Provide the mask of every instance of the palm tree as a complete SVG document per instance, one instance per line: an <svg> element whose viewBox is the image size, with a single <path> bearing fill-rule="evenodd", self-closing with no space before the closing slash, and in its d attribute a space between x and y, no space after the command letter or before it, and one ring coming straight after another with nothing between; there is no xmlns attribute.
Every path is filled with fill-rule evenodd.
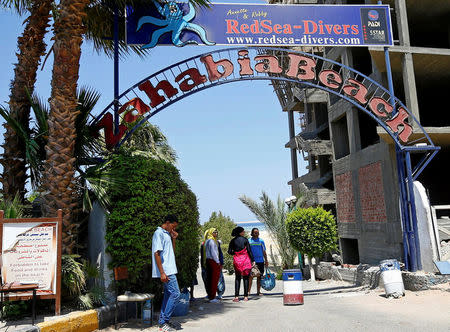
<svg viewBox="0 0 450 332"><path fill-rule="evenodd" d="M54 42L53 46L54 58L51 89L48 140L46 147L46 161L44 165L43 182L43 210L44 216L56 215L58 209L63 209L63 248L67 254L71 254L75 247L76 225L71 221L76 220L79 194L77 190L78 184L75 175L75 162L76 118L80 111L77 108L77 85L83 35L86 31L83 21L86 17L86 7L91 0L62 0L59 5L58 14L54 22Z"/></svg>
<svg viewBox="0 0 450 332"><path fill-rule="evenodd" d="M260 222L264 223L268 229L270 235L275 243L282 260L281 265L282 269L293 268L295 260L297 256L297 251L290 246L288 234L286 230L285 223L287 213L284 201L278 196L277 202L276 206L263 190L259 203L244 195L240 196L239 198L242 203L247 206Z"/></svg>
<svg viewBox="0 0 450 332"><path fill-rule="evenodd" d="M76 213L77 201L80 193L76 189L78 184L75 178L75 165L74 144L76 136L76 120L78 112L76 106L76 93L82 42L88 27L92 27L92 35L86 35L94 40L94 46L100 47L107 46L111 47L112 43L101 43L105 36L103 29L94 29L95 25L105 26L113 21L103 22L99 20L105 13L112 14L111 8L124 8L124 4L136 2L129 0L100 0L96 1L84 0L73 1L62 0L57 7L53 1L45 0L28 1L12 0L0 0L3 6L19 5L30 10L31 15L23 36L24 40L19 39L20 54L24 54L28 50L31 54L20 58L16 70L16 77L12 85L13 102L10 102L11 116L28 129L29 113L29 106L25 106L19 110L15 100L23 101L23 91L33 92L36 76L36 71L41 57L45 51L44 35L49 22L50 9L54 6L54 44L52 48L54 55L48 137L48 142L46 146L47 160L44 167L44 199L45 215L54 215L59 208L63 209L64 216L63 223L63 244L66 252L71 253L75 245L73 233L76 226L71 224L73 217ZM23 198L26 179L26 154L23 150L26 144L21 144L20 138L14 134L14 129L8 128L5 137L5 152L3 156L4 171L2 180L5 196L18 190ZM94 17L95 9L103 6L105 10L98 9L96 19L89 21L87 15L88 10ZM21 61L34 60L39 53L34 66L26 66ZM191 0L196 5L207 5L207 0ZM17 77L18 72L27 75L25 79Z"/></svg>
<svg viewBox="0 0 450 332"><path fill-rule="evenodd" d="M14 7L19 14L29 13L23 34L18 39L17 45L19 49L17 53L18 62L15 64L14 77L11 83L11 91L9 103L10 113L11 117L20 124L27 133L29 125L30 107L28 93L32 94L36 80L36 73L42 56L45 54L46 46L44 39L45 34L49 25L52 0L38 0L34 1L18 0L1 0L0 5L4 7ZM4 196L8 199L13 199L16 193L19 193L20 200L24 201L25 185L27 179L25 159L26 159L26 152L24 148L23 142L12 127L6 124L6 130L4 136L3 154L1 161L3 168L3 174L2 179Z"/></svg>
<svg viewBox="0 0 450 332"><path fill-rule="evenodd" d="M15 71L15 76L11 84L11 94L9 104L11 112L11 116L21 124L23 128L28 128L30 106L25 91L33 94L37 70L41 58L45 53L46 45L44 41L45 34L49 25L51 10L55 13L55 21L62 22L58 9L69 8L71 1L62 2L59 7L51 0L0 0L0 6L16 9L19 14L30 12L24 32L18 39L18 60ZM124 9L127 4L142 3L149 3L145 0L94 0L89 2L84 0L81 8L74 4L73 13L81 12L86 29L82 29L86 39L93 41L95 50L104 52L111 57L113 53L113 24L114 10L116 7L119 18L119 48L120 54L126 54L131 50L142 56L147 53L136 46L127 47L124 41ZM15 133L14 129L6 125L4 152L0 161L3 166L3 173L1 179L5 197L13 198L18 191L23 201L25 190L25 185L27 178L25 161L25 153L23 142ZM208 6L208 0L190 0L194 5L203 6ZM66 31L66 35L71 36L70 27L57 23ZM79 19L73 26L82 26ZM72 88L72 102L73 98L74 89ZM91 4L86 7L87 2Z"/></svg>
<svg viewBox="0 0 450 332"><path fill-rule="evenodd" d="M55 215L58 209L63 209L63 221L64 235L62 240L66 253L70 254L75 246L73 231L75 226L72 222L76 214L77 200L75 169L74 143L76 138L75 120L78 113L76 109L76 93L83 36L88 30L83 23L87 18L87 10L90 0L61 0L54 26L54 59L52 81L52 90L50 103L49 132L48 143L46 147L47 159L44 168L43 186L44 190L44 215ZM102 4L110 2L100 0L94 3ZM191 0L194 2L205 3L205 0Z"/></svg>

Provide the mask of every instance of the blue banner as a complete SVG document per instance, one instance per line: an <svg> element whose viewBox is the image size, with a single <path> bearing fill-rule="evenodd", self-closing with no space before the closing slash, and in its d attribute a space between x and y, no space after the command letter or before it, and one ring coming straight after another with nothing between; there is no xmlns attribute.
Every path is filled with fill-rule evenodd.
<svg viewBox="0 0 450 332"><path fill-rule="evenodd" d="M144 48L151 48L157 45L169 45L182 46L190 44L212 45L291 46L389 46L393 45L391 19L388 5L308 5L242 4L212 4L210 8L197 8L187 3L168 2L161 4L155 1L145 7L127 8L127 43L140 45Z"/></svg>

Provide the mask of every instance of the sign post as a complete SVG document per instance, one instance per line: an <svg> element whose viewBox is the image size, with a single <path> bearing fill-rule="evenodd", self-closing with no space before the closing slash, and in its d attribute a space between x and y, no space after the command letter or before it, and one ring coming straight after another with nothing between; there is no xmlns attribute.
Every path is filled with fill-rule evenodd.
<svg viewBox="0 0 450 332"><path fill-rule="evenodd" d="M62 225L62 210L58 210L58 216L55 218L38 218L4 219L4 211L0 211L0 233L1 263L1 272L2 284L17 284L21 285L34 284L38 284L37 292L37 296L42 299L55 299L55 314L59 316L61 309L61 247ZM9 297L15 300L27 300L32 298L32 294L16 294Z"/></svg>

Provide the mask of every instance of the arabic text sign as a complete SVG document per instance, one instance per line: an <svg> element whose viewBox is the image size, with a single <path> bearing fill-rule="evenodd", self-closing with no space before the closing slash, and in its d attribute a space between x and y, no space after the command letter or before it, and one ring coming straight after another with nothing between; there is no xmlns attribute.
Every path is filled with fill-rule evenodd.
<svg viewBox="0 0 450 332"><path fill-rule="evenodd" d="M212 4L210 9L199 8L195 9L187 3L180 3L170 2L158 8L154 3L145 8L127 8L127 43L141 45L145 48L150 48L156 45L171 45L184 46L185 44L228 45L301 46L301 45L330 46L388 46L393 45L392 31L389 6L385 5L275 5L253 4Z"/></svg>
<svg viewBox="0 0 450 332"><path fill-rule="evenodd" d="M28 223L3 223L2 254L2 281L8 283L12 282L25 283L35 283L39 284L39 289L55 292L56 276L57 250L57 222L40 223L36 222Z"/></svg>

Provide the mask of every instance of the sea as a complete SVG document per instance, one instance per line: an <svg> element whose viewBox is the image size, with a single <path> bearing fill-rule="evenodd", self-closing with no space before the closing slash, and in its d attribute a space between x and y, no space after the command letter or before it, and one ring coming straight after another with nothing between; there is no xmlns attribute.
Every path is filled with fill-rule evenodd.
<svg viewBox="0 0 450 332"><path fill-rule="evenodd" d="M249 221L245 222L236 222L237 225L243 227L246 232L250 233L253 228L257 228L261 231L265 231L266 229L265 225L262 223L258 221Z"/></svg>

